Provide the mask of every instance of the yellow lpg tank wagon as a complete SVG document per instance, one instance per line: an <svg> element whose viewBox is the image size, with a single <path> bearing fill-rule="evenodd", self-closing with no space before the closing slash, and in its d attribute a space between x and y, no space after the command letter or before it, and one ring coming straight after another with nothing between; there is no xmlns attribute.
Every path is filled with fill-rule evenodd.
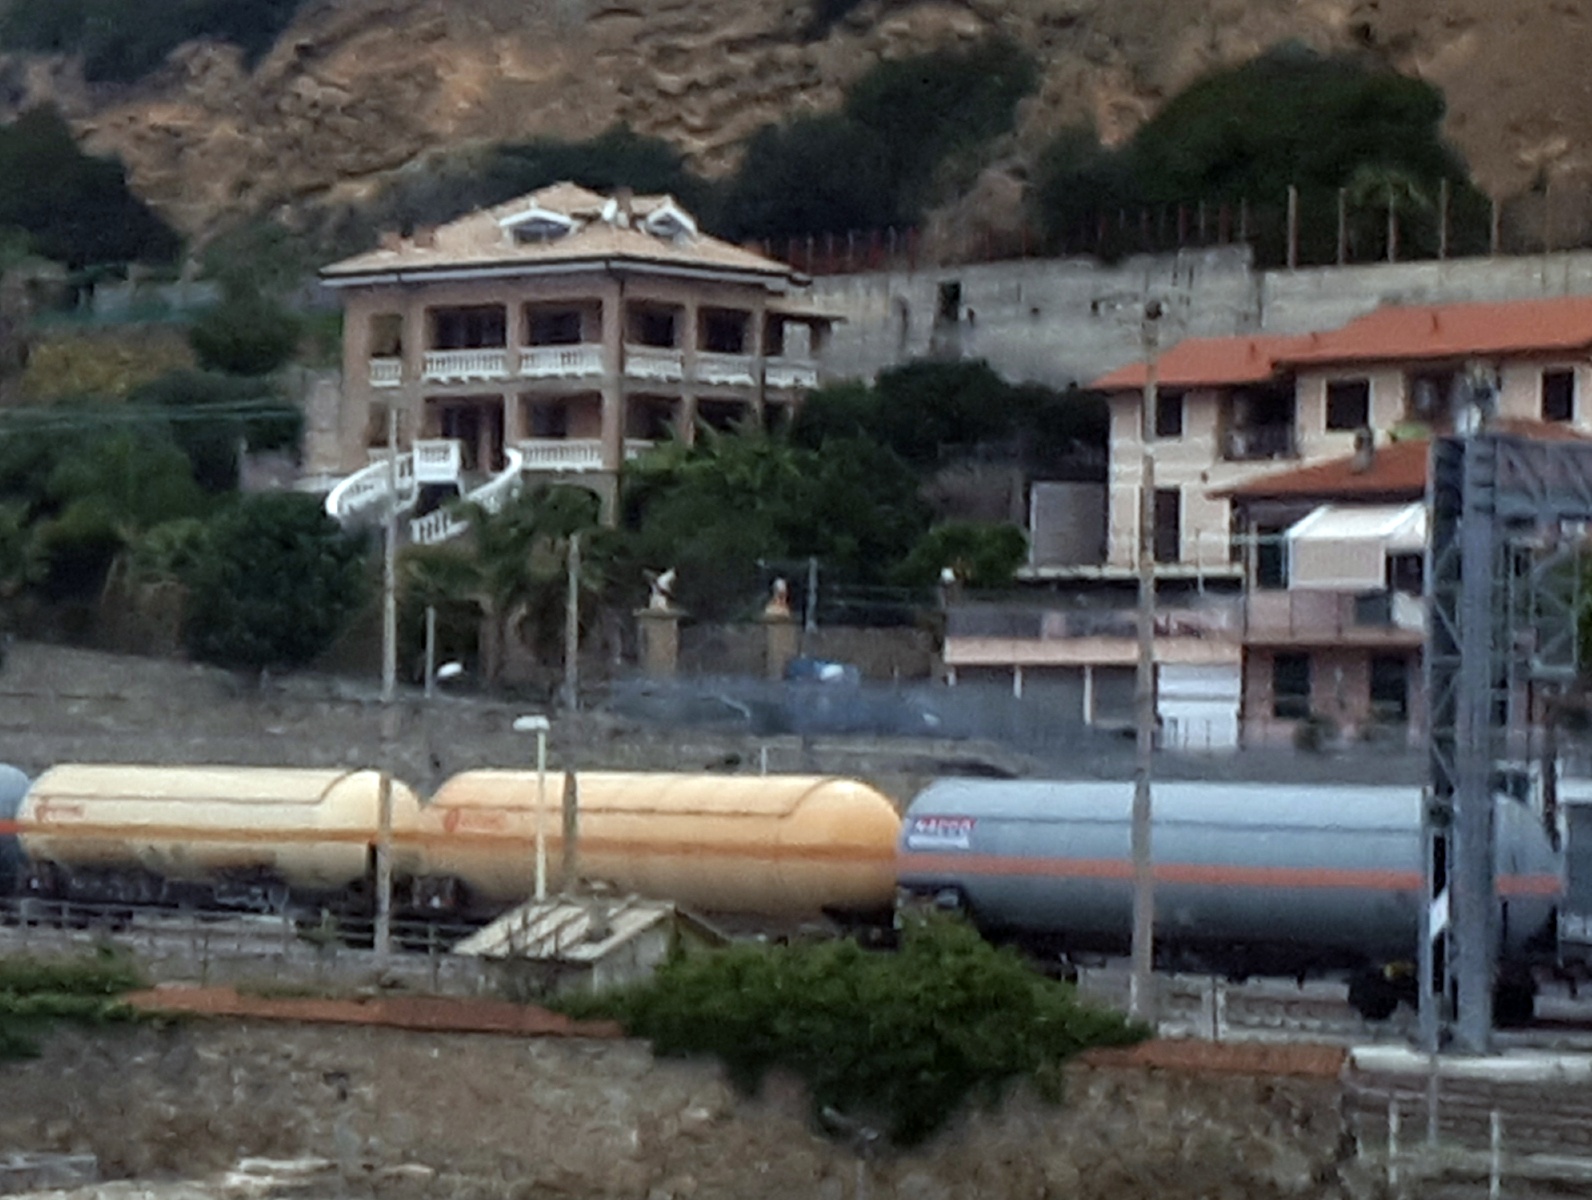
<svg viewBox="0 0 1592 1200"><path fill-rule="evenodd" d="M289 899L326 901L358 890L366 878L379 818L379 775L373 771L213 766L61 765L46 772L32 785L17 812L20 841L27 864L24 891L34 896L91 903L192 903L253 910L280 909ZM396 779L391 786L394 835L414 828L420 805L414 791ZM395 874L414 870L412 841L395 844Z"/></svg>
<svg viewBox="0 0 1592 1200"><path fill-rule="evenodd" d="M900 819L889 797L859 780L821 776L581 772L576 775L578 806L578 873L583 880L605 882L623 891L674 902L703 912L797 918L822 916L876 919L891 910ZM524 899L534 892L538 778L533 770L478 770L451 777L421 811L419 829L420 875L459 881L468 908L497 909ZM561 887L563 773L546 775L545 843L551 888Z"/></svg>

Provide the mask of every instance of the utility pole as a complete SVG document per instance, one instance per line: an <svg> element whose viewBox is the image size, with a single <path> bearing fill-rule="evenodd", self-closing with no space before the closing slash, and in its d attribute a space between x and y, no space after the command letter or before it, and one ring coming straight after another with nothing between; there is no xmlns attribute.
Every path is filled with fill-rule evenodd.
<svg viewBox="0 0 1592 1200"><path fill-rule="evenodd" d="M395 698L397 653L396 580L398 486L398 414L396 404L390 400L387 404L387 466L388 500L385 513L383 578L382 677L381 699L384 704L391 704Z"/></svg>
<svg viewBox="0 0 1592 1200"><path fill-rule="evenodd" d="M564 676L562 692L562 703L566 711L575 711L578 707L579 600L579 582L581 567L581 533L571 533L568 545L567 564L567 584L564 645Z"/></svg>
<svg viewBox="0 0 1592 1200"><path fill-rule="evenodd" d="M1152 441L1156 429L1158 325L1162 312L1160 301L1148 300L1144 306L1142 332L1146 370L1141 407L1141 474L1138 511L1137 579L1138 583L1136 700L1136 764L1131 819L1131 853L1133 868L1132 972L1129 1008L1134 1019L1154 1025L1156 1018L1153 969L1154 951L1154 887L1151 835L1152 802L1151 779L1155 731L1156 690L1154 648L1156 594L1155 587L1155 485Z"/></svg>

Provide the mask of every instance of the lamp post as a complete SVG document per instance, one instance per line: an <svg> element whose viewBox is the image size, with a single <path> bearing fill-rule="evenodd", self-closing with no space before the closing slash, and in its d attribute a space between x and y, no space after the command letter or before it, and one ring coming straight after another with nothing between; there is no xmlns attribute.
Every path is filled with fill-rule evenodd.
<svg viewBox="0 0 1592 1200"><path fill-rule="evenodd" d="M382 702L390 705L395 697L397 628L396 607L396 565L398 529L397 518L399 501L398 440L398 410L396 401L390 398L386 404L387 467L387 500L384 523L382 638Z"/></svg>
<svg viewBox="0 0 1592 1200"><path fill-rule="evenodd" d="M1158 398L1158 323L1163 311L1159 301L1151 300L1144 307L1142 331L1146 371L1141 408L1141 439L1142 445L1137 568L1138 596L1136 695L1136 765L1131 817L1131 849L1133 872L1132 972L1130 990L1130 1011L1137 1020L1152 1024L1156 1021L1153 968L1154 886L1151 835L1152 813L1152 771L1156 713L1154 643L1155 622L1154 461L1151 446L1155 433Z"/></svg>
<svg viewBox="0 0 1592 1200"><path fill-rule="evenodd" d="M513 731L521 733L535 733L537 740L537 797L535 831L535 900L540 901L546 900L547 884L546 809L546 755L547 737L550 727L547 717L537 714L520 716L513 723Z"/></svg>

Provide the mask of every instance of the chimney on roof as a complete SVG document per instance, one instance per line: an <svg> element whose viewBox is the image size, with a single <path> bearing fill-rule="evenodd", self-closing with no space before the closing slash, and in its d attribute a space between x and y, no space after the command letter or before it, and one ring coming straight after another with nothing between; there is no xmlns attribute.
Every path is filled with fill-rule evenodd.
<svg viewBox="0 0 1592 1200"><path fill-rule="evenodd" d="M618 223L621 228L630 228L633 222L633 190L627 186L622 186L615 189L614 198L618 207Z"/></svg>
<svg viewBox="0 0 1592 1200"><path fill-rule="evenodd" d="M1355 436L1353 456L1351 462L1351 471L1355 474L1364 474L1373 467L1375 455L1374 432L1369 428L1362 428L1356 432Z"/></svg>

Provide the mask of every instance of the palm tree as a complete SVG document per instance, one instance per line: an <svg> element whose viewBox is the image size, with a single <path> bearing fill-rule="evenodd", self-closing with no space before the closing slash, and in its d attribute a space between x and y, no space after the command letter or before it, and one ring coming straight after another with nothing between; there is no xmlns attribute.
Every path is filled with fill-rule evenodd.
<svg viewBox="0 0 1592 1200"><path fill-rule="evenodd" d="M495 513L473 503L460 506L471 527L466 538L436 546L411 548L404 556L405 594L422 604L465 604L474 609L479 619L479 655L483 680L491 685L500 678L511 642L525 643L523 628L533 617L539 631L559 629L570 535L598 530L597 498L581 489L561 486L522 492ZM590 593L601 592L604 582L603 556L587 554L582 559L582 589Z"/></svg>

